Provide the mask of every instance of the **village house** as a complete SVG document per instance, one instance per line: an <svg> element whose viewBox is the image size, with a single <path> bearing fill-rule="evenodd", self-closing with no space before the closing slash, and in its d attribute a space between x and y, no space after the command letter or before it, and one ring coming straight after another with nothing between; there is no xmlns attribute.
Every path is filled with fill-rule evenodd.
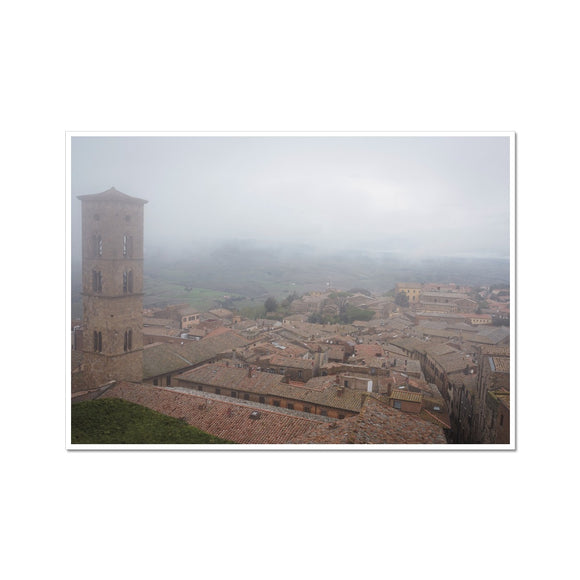
<svg viewBox="0 0 580 580"><path fill-rule="evenodd" d="M446 292L423 292L420 298L421 308L424 310L447 312L475 312L478 306L477 302L471 299L465 294Z"/></svg>
<svg viewBox="0 0 580 580"><path fill-rule="evenodd" d="M419 283L397 283L395 287L395 292L397 295L401 293L405 294L409 300L409 304L413 304L418 303L422 292L423 285Z"/></svg>
<svg viewBox="0 0 580 580"><path fill-rule="evenodd" d="M309 315L322 312L322 310L328 298L329 293L319 294L321 293L311 293L306 295L305 295L299 299L293 301L290 305L290 310L292 314L305 314Z"/></svg>
<svg viewBox="0 0 580 580"><path fill-rule="evenodd" d="M215 309L208 310L208 313L219 318L223 320L232 321L240 319L240 316L235 316L232 311L224 308L219 308Z"/></svg>
<svg viewBox="0 0 580 580"><path fill-rule="evenodd" d="M179 343L185 338L189 340L191 339L187 333L176 327L174 321L170 319L154 318L144 318L143 333L143 341L144 345L160 342L173 343Z"/></svg>
<svg viewBox="0 0 580 580"><path fill-rule="evenodd" d="M465 292L466 289L463 287L459 287L456 283L451 283L445 284L437 282L438 283L426 283L422 286L425 292L443 292L452 293L461 292Z"/></svg>
<svg viewBox="0 0 580 580"><path fill-rule="evenodd" d="M363 402L362 393L345 388L337 384L334 378L320 377L304 383L285 382L281 375L256 370L251 367L244 369L242 365L234 366L222 363L218 364L208 364L183 373L175 378L175 385L203 392L208 392L262 404L342 419L360 411Z"/></svg>
<svg viewBox="0 0 580 580"><path fill-rule="evenodd" d="M375 299L364 304L365 309L373 311L375 314L375 319L379 320L382 319L388 319L395 311L396 307L393 298L383 298Z"/></svg>
<svg viewBox="0 0 580 580"><path fill-rule="evenodd" d="M320 367L320 358L316 357L307 359L303 358L293 358L277 354L272 354L260 358L257 362L262 368L266 368L269 372L273 372L282 375L288 379L294 381L298 381L305 382L318 375Z"/></svg>
<svg viewBox="0 0 580 580"><path fill-rule="evenodd" d="M169 343L153 343L144 346L143 371L143 380L144 384L163 385L170 386L174 375L180 373L189 368L193 368L196 363L183 357L176 353L174 348Z"/></svg>
<svg viewBox="0 0 580 580"><path fill-rule="evenodd" d="M199 323L201 313L190 306L186 304L176 304L174 305L170 305L163 309L157 310L153 312L153 318L162 318L169 319L176 323L178 328L183 329L187 329L192 327Z"/></svg>
<svg viewBox="0 0 580 580"><path fill-rule="evenodd" d="M510 420L510 346L480 346L478 355L481 371L478 378L477 392L480 405L477 416L477 437L481 442L504 443L509 442Z"/></svg>
<svg viewBox="0 0 580 580"><path fill-rule="evenodd" d="M393 389L389 396L389 404L394 408L406 412L420 414L422 407L422 395L419 393L410 392L402 389Z"/></svg>
<svg viewBox="0 0 580 580"><path fill-rule="evenodd" d="M481 324L487 325L492 324L492 316L488 314L475 314L466 316L466 320L472 325L483 325Z"/></svg>
<svg viewBox="0 0 580 580"><path fill-rule="evenodd" d="M143 352L143 382L157 386L170 386L174 376L194 367L210 361L235 358L236 351L246 346L248 341L232 331L227 331L199 341L183 340L176 342L159 342L147 345Z"/></svg>
<svg viewBox="0 0 580 580"><path fill-rule="evenodd" d="M348 359L349 355L346 347L341 345L335 344L324 347L324 351L325 357L321 364L325 364L329 362L337 362L341 363L346 361Z"/></svg>
<svg viewBox="0 0 580 580"><path fill-rule="evenodd" d="M378 382L371 379L367 376L365 377L349 374L344 374L336 376L340 385L346 388L368 392L379 392Z"/></svg>
<svg viewBox="0 0 580 580"><path fill-rule="evenodd" d="M423 371L421 367L420 362L411 358L407 357L403 358L394 357L391 361L390 365L391 371L397 371L406 375L412 377L419 379L424 379Z"/></svg>
<svg viewBox="0 0 580 580"><path fill-rule="evenodd" d="M486 409L482 430L481 443L505 444L510 442L510 392L502 388L488 391L483 405Z"/></svg>
<svg viewBox="0 0 580 580"><path fill-rule="evenodd" d="M475 433L477 412L480 402L477 395L477 375L468 375L462 377L457 375L450 378L451 388L449 406L450 420L454 434L454 443L475 443Z"/></svg>
<svg viewBox="0 0 580 580"><path fill-rule="evenodd" d="M377 398L373 395L366 395L363 407L357 415L328 425L316 424L311 424L308 430L294 439L293 443L314 444L437 444L443 445L447 443L444 427L433 422L427 421L413 413L403 413L391 407Z"/></svg>

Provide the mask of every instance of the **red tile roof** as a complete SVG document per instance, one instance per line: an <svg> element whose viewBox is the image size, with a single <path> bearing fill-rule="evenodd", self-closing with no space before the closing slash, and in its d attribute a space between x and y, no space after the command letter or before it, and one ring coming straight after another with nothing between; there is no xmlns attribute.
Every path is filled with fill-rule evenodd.
<svg viewBox="0 0 580 580"><path fill-rule="evenodd" d="M401 390L393 390L390 395L391 399L420 403L422 400L422 394L418 393Z"/></svg>
<svg viewBox="0 0 580 580"><path fill-rule="evenodd" d="M336 421L314 415L310 416L241 401L230 401L217 396L200 393L185 393L166 388L120 382L107 391L102 397L124 399L173 417L185 419L187 423L213 435L241 444L446 444L442 428L411 415L392 409L371 396L366 397L366 402L360 415Z"/></svg>
<svg viewBox="0 0 580 580"><path fill-rule="evenodd" d="M358 415L329 424L320 424L312 425L308 431L295 439L292 443L331 444L447 444L446 439L442 428L410 414L393 409L372 396L367 396L362 412Z"/></svg>
<svg viewBox="0 0 580 580"><path fill-rule="evenodd" d="M150 408L163 414L178 418L184 418L187 423L213 435L241 444L281 444L290 443L296 438L303 435L314 424L329 423L319 416L299 416L288 411L262 406L252 406L243 402L228 401L216 396L211 396L201 393L184 393L164 388L120 382L105 393L104 398L120 398ZM252 412L258 412L257 416L252 417Z"/></svg>
<svg viewBox="0 0 580 580"><path fill-rule="evenodd" d="M348 389L341 389L333 385L336 381L331 377L321 377L301 385L284 383L281 375L257 371L229 366L222 364L209 364L192 369L175 377L178 385L185 386L190 383L194 386L198 384L270 396L276 396L326 407L354 412L359 412L364 401L361 392Z"/></svg>

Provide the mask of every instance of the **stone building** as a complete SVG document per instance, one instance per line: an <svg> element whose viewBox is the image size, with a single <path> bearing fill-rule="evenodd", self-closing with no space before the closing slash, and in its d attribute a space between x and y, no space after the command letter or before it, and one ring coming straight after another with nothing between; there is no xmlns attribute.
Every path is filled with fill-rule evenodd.
<svg viewBox="0 0 580 580"><path fill-rule="evenodd" d="M199 324L201 319L201 313L187 304L176 304L174 305L170 305L163 309L153 313L154 318L168 319L173 321L179 329L189 329Z"/></svg>
<svg viewBox="0 0 580 580"><path fill-rule="evenodd" d="M140 382L143 377L143 340L142 336L143 316L143 229L145 200L129 196L112 188L102 193L78 196L82 203L82 289L83 311L83 366L87 388L94 388L113 380Z"/></svg>
<svg viewBox="0 0 580 580"><path fill-rule="evenodd" d="M312 379L307 383L286 383L280 374L258 371L252 368L245 368L241 365L234 367L223 362L218 364L208 364L188 371L175 377L174 386L243 400L249 403L256 403L339 419L343 419L361 411L365 393L338 385L334 379L320 377Z"/></svg>
<svg viewBox="0 0 580 580"><path fill-rule="evenodd" d="M395 287L395 293L398 294L403 293L409 298L409 303L412 304L419 302L422 292L422 284L418 283L397 283Z"/></svg>
<svg viewBox="0 0 580 580"><path fill-rule="evenodd" d="M477 420L477 437L483 443L510 443L510 346L482 346L479 350L479 363L481 370L478 379L477 388L480 405Z"/></svg>

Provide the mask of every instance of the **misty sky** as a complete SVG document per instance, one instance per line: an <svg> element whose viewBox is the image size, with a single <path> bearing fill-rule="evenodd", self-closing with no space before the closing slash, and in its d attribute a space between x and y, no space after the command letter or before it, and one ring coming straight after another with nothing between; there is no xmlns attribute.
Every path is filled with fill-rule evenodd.
<svg viewBox="0 0 580 580"><path fill-rule="evenodd" d="M145 250L161 247L171 250L191 249L203 242L248 238L273 244L282 242L307 243L325 248L346 248L404 252L420 255L473 255L509 257L510 183L509 137L501 136L152 136L72 136L71 141L71 224L73 256L78 253L80 241L80 202L75 196L102 192L113 187L124 193L145 199Z"/></svg>

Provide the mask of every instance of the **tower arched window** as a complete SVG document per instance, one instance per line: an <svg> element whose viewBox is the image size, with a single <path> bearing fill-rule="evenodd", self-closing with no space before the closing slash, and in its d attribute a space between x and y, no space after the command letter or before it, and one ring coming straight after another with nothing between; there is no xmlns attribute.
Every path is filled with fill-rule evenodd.
<svg viewBox="0 0 580 580"><path fill-rule="evenodd" d="M129 293L133 293L133 272L134 271L130 270L128 271L124 271L123 274L123 292L124 294Z"/></svg>
<svg viewBox="0 0 580 580"><path fill-rule="evenodd" d="M123 237L123 257L131 257L132 255L132 236L128 235L129 234L124 234Z"/></svg>
<svg viewBox="0 0 580 580"><path fill-rule="evenodd" d="M93 335L93 350L96 352L102 352L102 333L99 331L94 330Z"/></svg>
<svg viewBox="0 0 580 580"><path fill-rule="evenodd" d="M102 275L101 271L92 270L92 288L93 292L97 293L101 293L102 291Z"/></svg>
<svg viewBox="0 0 580 580"><path fill-rule="evenodd" d="M101 257L103 253L103 241L101 236L97 234L93 236L93 257Z"/></svg>
<svg viewBox="0 0 580 580"><path fill-rule="evenodd" d="M124 351L126 352L132 350L132 330L130 329L125 331L124 336Z"/></svg>

